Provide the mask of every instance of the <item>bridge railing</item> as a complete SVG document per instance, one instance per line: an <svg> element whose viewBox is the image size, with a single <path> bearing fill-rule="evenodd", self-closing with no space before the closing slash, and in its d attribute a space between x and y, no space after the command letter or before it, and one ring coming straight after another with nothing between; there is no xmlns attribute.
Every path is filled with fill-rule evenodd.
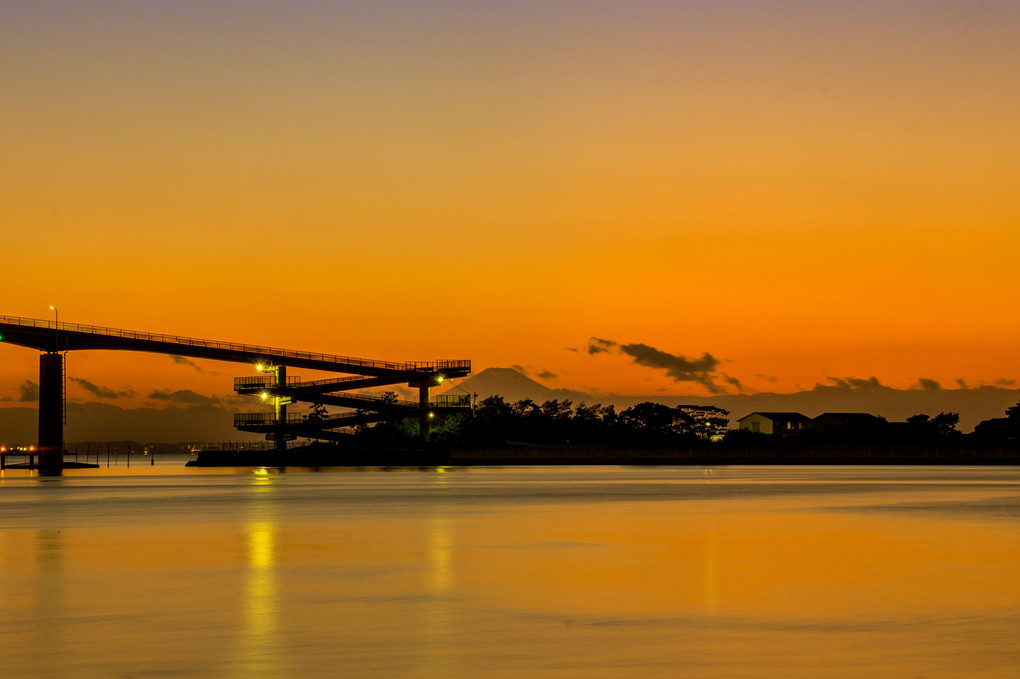
<svg viewBox="0 0 1020 679"><path fill-rule="evenodd" d="M470 360L452 360L393 362L303 351L297 351L257 345L251 345L163 334L127 330L105 327L0 315L0 324L49 329L95 335L225 350L268 358L289 358L390 370L432 372L437 370L470 369Z"/></svg>
<svg viewBox="0 0 1020 679"><path fill-rule="evenodd" d="M438 395L432 400L431 404L438 408L467 408L471 406L471 397L468 395Z"/></svg>
<svg viewBox="0 0 1020 679"><path fill-rule="evenodd" d="M368 403L399 406L416 408L420 406L419 402L405 399L396 399L389 397L366 394L359 394L342 392L338 392L331 395L333 396Z"/></svg>
<svg viewBox="0 0 1020 679"><path fill-rule="evenodd" d="M257 425L262 426L284 424L295 424L304 422L307 419L305 415L288 413L285 418L278 418L275 413L234 413L234 426L248 426Z"/></svg>
<svg viewBox="0 0 1020 679"><path fill-rule="evenodd" d="M276 376L270 375L259 375L247 377L234 377L234 387L235 391L248 390L256 390L264 388L276 387L278 383ZM301 384L301 377L287 377L286 382L286 386L293 386Z"/></svg>

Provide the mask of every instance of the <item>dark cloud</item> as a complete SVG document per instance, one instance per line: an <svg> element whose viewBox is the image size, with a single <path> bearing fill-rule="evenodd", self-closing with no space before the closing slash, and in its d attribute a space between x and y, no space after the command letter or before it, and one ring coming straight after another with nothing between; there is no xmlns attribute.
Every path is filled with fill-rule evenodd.
<svg viewBox="0 0 1020 679"><path fill-rule="evenodd" d="M610 340L606 340L599 338L593 337L589 339L586 350L589 355L593 355L599 353L608 352L615 348L621 347L618 343Z"/></svg>
<svg viewBox="0 0 1020 679"><path fill-rule="evenodd" d="M774 376L770 376L762 374L758 373L760 374L756 374L756 377L763 379L770 382L777 382L778 378Z"/></svg>
<svg viewBox="0 0 1020 679"><path fill-rule="evenodd" d="M1006 388L1015 388L1017 385L1017 381L1010 379L1004 379L1006 378L997 380L993 383L995 387Z"/></svg>
<svg viewBox="0 0 1020 679"><path fill-rule="evenodd" d="M829 377L829 381L833 382L835 387L845 389L862 389L885 388L879 381L877 377L872 377L867 379L850 377L841 378L835 377ZM816 388L821 385L816 385Z"/></svg>
<svg viewBox="0 0 1020 679"><path fill-rule="evenodd" d="M743 390L743 386L740 381L736 378L728 375L722 374L724 381L735 387L738 391Z"/></svg>
<svg viewBox="0 0 1020 679"><path fill-rule="evenodd" d="M209 397L190 390L182 390L170 391L168 388L163 390L156 390L149 394L148 398L152 399L192 405L210 405L219 403L219 399L215 397Z"/></svg>
<svg viewBox="0 0 1020 679"><path fill-rule="evenodd" d="M510 369L529 377L533 376L542 379L552 379L558 376L550 371L532 366L523 366L518 364L510 365Z"/></svg>
<svg viewBox="0 0 1020 679"><path fill-rule="evenodd" d="M246 408L252 405L252 398L250 395L228 394L228 395L212 399L211 402L216 403L224 407L229 407Z"/></svg>
<svg viewBox="0 0 1020 679"><path fill-rule="evenodd" d="M68 377L67 379L77 384L87 391L102 399L116 399L122 397L131 397L137 395L132 391L117 391L97 385L85 379L72 377Z"/></svg>
<svg viewBox="0 0 1020 679"><path fill-rule="evenodd" d="M185 357L171 354L169 357L173 362L178 364L187 365L193 368L200 373L205 373L206 371L198 365L191 360Z"/></svg>
<svg viewBox="0 0 1020 679"><path fill-rule="evenodd" d="M936 380L925 378L919 378L917 385L912 388L923 390L936 391L942 388L940 383Z"/></svg>
<svg viewBox="0 0 1020 679"><path fill-rule="evenodd" d="M18 400L21 402L37 402L39 399L39 385L27 379L19 388L20 394Z"/></svg>
<svg viewBox="0 0 1020 679"><path fill-rule="evenodd" d="M957 379L956 381L960 388L964 389L968 389L970 388L966 382L962 379Z"/></svg>
<svg viewBox="0 0 1020 679"><path fill-rule="evenodd" d="M682 355L675 355L641 343L623 344L610 340L591 337L585 349L589 355L611 352L618 352L631 357L636 364L665 371L667 375L677 382L694 382L702 385L714 394L726 393L724 389L715 382L720 379L740 389L740 382L734 378L717 372L720 361L705 351L700 358L688 358Z"/></svg>

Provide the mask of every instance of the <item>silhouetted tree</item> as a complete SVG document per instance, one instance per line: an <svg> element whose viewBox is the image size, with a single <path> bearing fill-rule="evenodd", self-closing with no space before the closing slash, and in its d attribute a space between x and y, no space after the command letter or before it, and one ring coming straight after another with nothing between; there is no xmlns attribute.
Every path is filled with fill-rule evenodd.
<svg viewBox="0 0 1020 679"><path fill-rule="evenodd" d="M960 436L960 432L956 429L959 419L959 413L941 412L933 418L923 414L918 414L907 418L907 442L924 444L943 443Z"/></svg>
<svg viewBox="0 0 1020 679"><path fill-rule="evenodd" d="M994 418L980 422L975 428L972 437L977 443L984 445L1015 445L1020 442L1020 401L1015 405L1010 407L1005 410L1006 417Z"/></svg>
<svg viewBox="0 0 1020 679"><path fill-rule="evenodd" d="M730 421L726 416L730 414L727 410L712 406L698 406L687 405L678 406L678 410L685 414L690 433L701 439L710 439L714 436L722 436L727 430Z"/></svg>
<svg viewBox="0 0 1020 679"><path fill-rule="evenodd" d="M960 433L956 428L959 421L959 413L943 412L931 419L931 424L936 435L942 437L948 437L957 435Z"/></svg>
<svg viewBox="0 0 1020 679"><path fill-rule="evenodd" d="M660 403L648 402L642 402L621 412L619 416L619 432L636 445L663 445L675 438L677 434L686 433L678 412L673 408Z"/></svg>
<svg viewBox="0 0 1020 679"><path fill-rule="evenodd" d="M329 414L324 404L318 403L313 403L310 407L310 413L308 414L306 419L310 422L320 422L326 420Z"/></svg>

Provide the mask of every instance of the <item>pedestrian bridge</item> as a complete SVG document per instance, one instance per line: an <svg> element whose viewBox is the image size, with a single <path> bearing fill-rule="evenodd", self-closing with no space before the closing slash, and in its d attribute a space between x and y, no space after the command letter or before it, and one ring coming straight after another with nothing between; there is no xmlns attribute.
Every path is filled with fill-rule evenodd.
<svg viewBox="0 0 1020 679"><path fill-rule="evenodd" d="M470 407L467 399L442 397L434 401L429 398L429 389L449 378L465 377L471 370L470 360L387 361L157 333L0 315L0 342L43 351L40 360L39 442L40 467L61 468L63 454L63 426L65 422L65 354L71 351L96 350L136 351L249 364L258 367L259 376L234 380L237 393L254 394L265 405L273 406L273 412L238 414L234 423L240 430L262 432L282 450L288 441L298 436L335 441L344 435L344 427L393 417L395 411L406 417L420 417L422 435L428 436L428 419L434 411ZM351 390L404 383L419 390L418 401L394 400L347 392ZM313 417L287 414L287 406L300 401L351 408L351 411ZM339 373L347 377L306 382L286 376L289 367Z"/></svg>

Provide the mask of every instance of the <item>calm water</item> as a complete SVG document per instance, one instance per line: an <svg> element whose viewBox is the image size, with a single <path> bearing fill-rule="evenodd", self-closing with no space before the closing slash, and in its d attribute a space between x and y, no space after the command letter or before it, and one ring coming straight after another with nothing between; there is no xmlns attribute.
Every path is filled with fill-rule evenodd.
<svg viewBox="0 0 1020 679"><path fill-rule="evenodd" d="M3 677L393 677L675 676L696 677L1016 677L1020 670L1020 470L1004 468L532 468L302 472L185 469L179 463L79 471L51 480L8 469L0 479L0 671Z"/></svg>

